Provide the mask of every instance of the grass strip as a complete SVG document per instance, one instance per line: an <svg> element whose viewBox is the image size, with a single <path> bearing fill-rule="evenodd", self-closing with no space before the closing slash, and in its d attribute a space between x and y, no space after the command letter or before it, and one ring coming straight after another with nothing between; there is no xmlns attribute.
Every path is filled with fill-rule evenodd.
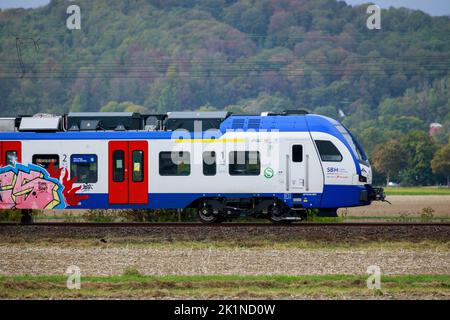
<svg viewBox="0 0 450 320"><path fill-rule="evenodd" d="M389 196L390 195L450 195L450 188L425 187L412 187L408 188L404 187L397 187L393 188L386 188L384 189L385 193Z"/></svg>
<svg viewBox="0 0 450 320"><path fill-rule="evenodd" d="M368 289L366 283L367 275L332 275L276 276L204 275L182 276L177 275L157 276L141 276L137 270L129 269L123 275L113 276L86 276L81 278L81 290L69 290L66 286L67 277L61 276L34 276L30 275L12 276L0 276L0 298L42 298L46 299L55 298L63 299L80 298L216 298L318 298L427 298L437 298L448 299L450 295L450 275L413 275L381 276L381 290Z"/></svg>

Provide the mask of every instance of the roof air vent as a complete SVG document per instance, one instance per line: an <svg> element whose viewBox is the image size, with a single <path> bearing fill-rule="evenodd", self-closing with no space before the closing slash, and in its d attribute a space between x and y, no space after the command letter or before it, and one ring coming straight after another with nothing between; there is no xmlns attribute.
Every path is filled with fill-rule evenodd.
<svg viewBox="0 0 450 320"><path fill-rule="evenodd" d="M248 120L248 124L247 128L250 129L259 129L260 127L260 119L250 119Z"/></svg>
<svg viewBox="0 0 450 320"><path fill-rule="evenodd" d="M237 118L239 119L233 119L232 125L232 129L243 129L245 121L245 119L241 119Z"/></svg>

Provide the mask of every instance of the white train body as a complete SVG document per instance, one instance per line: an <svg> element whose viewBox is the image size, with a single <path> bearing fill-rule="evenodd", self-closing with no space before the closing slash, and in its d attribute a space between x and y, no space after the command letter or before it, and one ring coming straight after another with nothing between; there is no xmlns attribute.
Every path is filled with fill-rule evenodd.
<svg viewBox="0 0 450 320"><path fill-rule="evenodd" d="M291 209L334 209L344 207L367 205L380 196L371 186L372 181L370 165L360 146L347 130L337 121L317 115L299 115L295 116L228 116L220 125L220 130L206 132L130 130L120 131L0 132L1 171L0 205L4 208L33 209L84 208L183 208L195 206L208 199L215 199L225 203L227 199L258 199L252 206L266 199L279 201ZM7 163L12 155L16 156L16 163ZM29 176L33 170L37 170L35 181ZM21 180L26 189L17 184L17 178ZM262 211L268 208L261 206Z"/></svg>

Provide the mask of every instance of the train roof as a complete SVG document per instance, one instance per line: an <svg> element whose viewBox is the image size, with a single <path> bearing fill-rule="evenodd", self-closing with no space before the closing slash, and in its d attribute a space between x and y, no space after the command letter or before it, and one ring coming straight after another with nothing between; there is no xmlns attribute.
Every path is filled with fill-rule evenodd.
<svg viewBox="0 0 450 320"><path fill-rule="evenodd" d="M339 132L336 127L340 123L335 120L321 115L301 113L297 114L274 114L266 113L262 115L235 115L224 112L193 112L185 113L181 112L171 113L167 115L141 115L137 113L90 113L74 113L59 117L50 117L60 121L49 121L49 117L28 117L22 122L20 118L0 118L0 140L22 139L26 140L45 139L158 139L170 139L175 129L183 129L192 133L214 129L223 134L228 131L269 131L292 132L306 132L313 131L326 132L336 136ZM156 117L159 124L153 126L148 124L147 119L151 117ZM52 123L52 127L47 130L43 125L47 123ZM7 121L14 122L15 125L5 125ZM21 122L27 125L21 127ZM57 129L55 123L60 123Z"/></svg>
<svg viewBox="0 0 450 320"><path fill-rule="evenodd" d="M278 115L270 116L256 116L234 115L229 117L221 123L220 129L223 133L229 130L256 131L304 132L313 131L322 131L329 132L336 124L340 124L335 120L324 116L313 114L307 114L302 116L298 115L282 116Z"/></svg>

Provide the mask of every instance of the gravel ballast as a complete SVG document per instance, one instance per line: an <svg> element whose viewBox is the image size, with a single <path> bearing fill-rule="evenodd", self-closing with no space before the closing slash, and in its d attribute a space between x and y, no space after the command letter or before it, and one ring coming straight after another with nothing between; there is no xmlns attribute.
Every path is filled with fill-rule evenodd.
<svg viewBox="0 0 450 320"><path fill-rule="evenodd" d="M368 266L375 265L379 266L383 274L450 274L450 255L448 251L422 250L391 250L377 249L355 250L327 250L281 249L277 250L241 248L225 249L153 248L63 248L54 246L25 248L21 246L1 245L0 250L0 275L63 275L69 265L76 265L81 269L82 275L120 275L128 268L133 268L146 275L184 275L213 274L270 275L280 274L287 275L328 274L365 274Z"/></svg>
<svg viewBox="0 0 450 320"><path fill-rule="evenodd" d="M64 275L67 268L72 265L79 266L83 275L120 275L127 269L132 268L146 275L196 275L200 274L217 275L263 275L366 274L367 266L376 265L380 267L382 274L450 274L450 251L448 247L450 236L450 225L436 226L365 226L339 227L335 226L285 227L246 226L242 227L224 226L219 228L211 226L139 227L59 227L27 226L1 226L0 231L0 275ZM423 242L436 244L436 247L419 246Z"/></svg>

